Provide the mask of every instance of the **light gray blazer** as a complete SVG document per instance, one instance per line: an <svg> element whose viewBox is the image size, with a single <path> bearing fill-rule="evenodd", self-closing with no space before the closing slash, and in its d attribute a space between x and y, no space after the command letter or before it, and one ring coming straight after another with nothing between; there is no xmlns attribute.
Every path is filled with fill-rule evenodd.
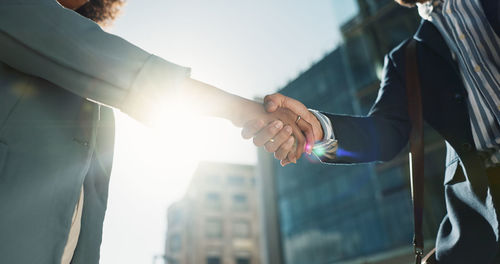
<svg viewBox="0 0 500 264"><path fill-rule="evenodd" d="M102 229L112 157L114 128L111 107L116 108L146 123L149 113L175 96L176 88L189 76L189 69L171 63L148 53L120 38L105 32L95 23L61 6L54 0L0 0L0 263L59 263L66 241L74 209L82 183L85 190L85 198L80 239L72 263L98 263Z"/></svg>

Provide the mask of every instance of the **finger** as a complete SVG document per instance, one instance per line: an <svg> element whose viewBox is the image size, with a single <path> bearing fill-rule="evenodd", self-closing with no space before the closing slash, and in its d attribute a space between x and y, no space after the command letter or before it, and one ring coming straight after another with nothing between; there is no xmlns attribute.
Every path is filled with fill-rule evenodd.
<svg viewBox="0 0 500 264"><path fill-rule="evenodd" d="M297 163L297 160L295 156L293 151L290 151L285 160L287 160L289 165L289 163ZM293 147L292 148L293 150Z"/></svg>
<svg viewBox="0 0 500 264"><path fill-rule="evenodd" d="M276 94L266 95L264 98L264 105L267 112L273 112L277 110L283 103L284 96L278 93L274 93Z"/></svg>
<svg viewBox="0 0 500 264"><path fill-rule="evenodd" d="M283 122L279 120L275 120L270 124L259 132L254 136L253 141L256 146L262 146L271 139L274 138L283 127Z"/></svg>
<svg viewBox="0 0 500 264"><path fill-rule="evenodd" d="M267 112L273 112L280 108L287 108L295 113L305 117L309 112L308 108L301 102L290 97L285 96L279 93L268 95L264 98L264 104Z"/></svg>
<svg viewBox="0 0 500 264"><path fill-rule="evenodd" d="M302 132L305 136L306 142L305 146L304 151L310 155L312 153L312 149L314 145L315 141L315 137L313 131L312 125L308 123L308 122L301 118L297 123L298 126Z"/></svg>
<svg viewBox="0 0 500 264"><path fill-rule="evenodd" d="M290 161L295 163L297 159L299 159L304 151L306 141L304 136L302 132L298 127L299 126L292 127L293 129L293 134L296 140L295 141L295 148L294 153Z"/></svg>
<svg viewBox="0 0 500 264"><path fill-rule="evenodd" d="M292 163L288 157L288 156L289 155L290 155L290 153L293 153L291 152L290 151L288 155L287 154L287 158L286 158L280 162L281 166L283 166L283 167L287 165Z"/></svg>
<svg viewBox="0 0 500 264"><path fill-rule="evenodd" d="M296 147L294 152L295 154L294 158L289 161L293 162L296 162L296 159L300 158L304 150L305 142L305 138L301 130L298 126L296 122L298 116L290 110L285 108L279 108L273 115L277 116L277 117L285 123L291 126L292 128L293 134L296 140L297 147Z"/></svg>
<svg viewBox="0 0 500 264"><path fill-rule="evenodd" d="M281 145L274 155L276 159L280 160L284 160L288 155L288 153L292 150L294 143L295 142L294 137L290 137L285 143Z"/></svg>
<svg viewBox="0 0 500 264"><path fill-rule="evenodd" d="M283 167L285 167L287 165L291 163L288 159L287 159L280 161L280 165Z"/></svg>
<svg viewBox="0 0 500 264"><path fill-rule="evenodd" d="M248 121L243 127L241 132L241 136L245 139L249 139L253 137L266 125L264 121L261 119L256 119L254 120Z"/></svg>
<svg viewBox="0 0 500 264"><path fill-rule="evenodd" d="M287 125L282 129L276 135L272 137L273 141L269 140L265 143L265 148L267 151L272 153L276 151L281 145L287 141L289 137L291 137L292 132L292 128L291 127Z"/></svg>

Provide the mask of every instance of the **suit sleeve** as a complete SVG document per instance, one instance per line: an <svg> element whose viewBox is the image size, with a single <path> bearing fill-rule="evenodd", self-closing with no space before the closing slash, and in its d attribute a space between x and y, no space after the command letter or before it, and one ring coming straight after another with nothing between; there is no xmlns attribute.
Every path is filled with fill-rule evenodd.
<svg viewBox="0 0 500 264"><path fill-rule="evenodd" d="M406 145L408 141L410 129L410 124L408 115L406 91L403 81L390 56L386 56L384 66L383 78L376 101L367 116L351 116L323 113L331 120L335 137L338 141L338 147L336 153L335 158L331 159L320 157L323 162L330 163L354 163L378 161L388 161L397 155Z"/></svg>
<svg viewBox="0 0 500 264"><path fill-rule="evenodd" d="M95 23L71 10L64 8L55 0L0 0L0 61L22 72L42 78L73 93L96 102L117 108L142 121L154 110L161 107L170 98L176 94L176 90L185 79L189 77L189 69L171 63L149 53L114 35L105 32Z"/></svg>

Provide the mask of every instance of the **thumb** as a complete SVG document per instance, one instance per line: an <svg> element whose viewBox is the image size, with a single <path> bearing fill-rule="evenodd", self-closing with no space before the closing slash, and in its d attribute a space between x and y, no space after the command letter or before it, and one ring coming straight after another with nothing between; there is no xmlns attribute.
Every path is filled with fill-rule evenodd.
<svg viewBox="0 0 500 264"><path fill-rule="evenodd" d="M278 93L276 93L274 94L265 96L264 99L264 106L266 111L269 112L273 112L277 110L278 108L283 106L283 101L285 97L282 95Z"/></svg>

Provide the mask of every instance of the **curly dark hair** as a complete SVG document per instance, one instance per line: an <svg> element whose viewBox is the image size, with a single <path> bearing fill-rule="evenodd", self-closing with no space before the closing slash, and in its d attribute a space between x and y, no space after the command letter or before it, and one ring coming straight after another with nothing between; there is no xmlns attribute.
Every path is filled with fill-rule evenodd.
<svg viewBox="0 0 500 264"><path fill-rule="evenodd" d="M101 25L108 25L116 18L119 13L121 8L125 2L125 0L91 0L76 10L79 14L92 20Z"/></svg>
<svg viewBox="0 0 500 264"><path fill-rule="evenodd" d="M408 7L413 7L417 4L415 3L424 3L429 1L431 0L394 0L401 5Z"/></svg>

